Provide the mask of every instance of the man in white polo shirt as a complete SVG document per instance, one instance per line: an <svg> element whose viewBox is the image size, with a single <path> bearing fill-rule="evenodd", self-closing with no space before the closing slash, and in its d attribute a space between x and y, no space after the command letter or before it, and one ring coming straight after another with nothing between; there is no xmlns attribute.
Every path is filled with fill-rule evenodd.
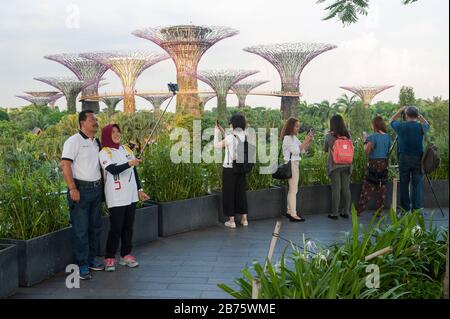
<svg viewBox="0 0 450 319"><path fill-rule="evenodd" d="M98 130L98 123L93 111L86 110L79 113L79 119L80 131L76 134L68 138L64 144L62 155L61 166L65 180L68 186L68 199L72 229L73 247L74 258L80 269L80 279L91 279L92 276L90 270L104 270L104 265L96 260L99 244L102 226L101 211L101 206L103 195L103 186L98 158L101 147L100 142L94 137Z"/></svg>

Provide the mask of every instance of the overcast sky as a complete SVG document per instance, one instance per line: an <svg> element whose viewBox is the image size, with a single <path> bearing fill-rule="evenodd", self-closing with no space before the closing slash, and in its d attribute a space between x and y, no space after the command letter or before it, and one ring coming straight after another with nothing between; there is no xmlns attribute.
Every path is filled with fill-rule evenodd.
<svg viewBox="0 0 450 319"><path fill-rule="evenodd" d="M261 57L241 50L246 46L281 42L322 42L336 44L338 48L320 55L307 65L300 78L300 89L306 102L317 102L325 99L334 100L344 92L339 85L392 84L396 86L380 94L373 100L397 101L401 85L413 86L417 97L428 98L438 96L449 97L449 0L421 0L409 6L402 5L400 0L372 0L369 15L350 27L344 27L336 20L322 21L325 14L324 5L317 4L315 0L231 0L223 1L201 0L109 0L16 0L3 4L0 10L0 107L16 107L27 103L14 96L28 90L53 90L50 86L32 79L37 76L71 75L70 71L60 64L43 58L46 54L124 49L148 50L162 52L158 46L149 41L130 35L133 30L144 27L182 24L209 25L221 25L238 29L241 34L221 41L209 49L200 62L199 69L232 68L256 69L261 71L248 79L262 79L271 81L255 90L280 90L280 79L274 68ZM173 60L167 60L149 68L138 78L136 86L137 91L166 90L166 82L177 80ZM248 96L246 104L279 108L281 99L274 97ZM105 74L109 85L100 88L100 92L121 92L120 80L111 70ZM149 108L148 102L137 97L137 104L140 109ZM237 98L233 95L228 96L228 105L237 105ZM216 105L216 98L207 103L207 109ZM62 97L57 104L62 106L66 103ZM199 82L200 88L208 88L205 84Z"/></svg>

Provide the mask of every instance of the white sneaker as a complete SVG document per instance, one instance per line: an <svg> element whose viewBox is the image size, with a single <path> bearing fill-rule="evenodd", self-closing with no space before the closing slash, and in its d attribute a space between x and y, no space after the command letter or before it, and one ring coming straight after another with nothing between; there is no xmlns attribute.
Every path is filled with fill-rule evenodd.
<svg viewBox="0 0 450 319"><path fill-rule="evenodd" d="M233 222L227 221L226 223L225 221L225 226L231 228L236 228L236 226L235 222Z"/></svg>
<svg viewBox="0 0 450 319"><path fill-rule="evenodd" d="M248 221L247 220L245 221L241 221L242 226L246 226L244 227L248 226Z"/></svg>

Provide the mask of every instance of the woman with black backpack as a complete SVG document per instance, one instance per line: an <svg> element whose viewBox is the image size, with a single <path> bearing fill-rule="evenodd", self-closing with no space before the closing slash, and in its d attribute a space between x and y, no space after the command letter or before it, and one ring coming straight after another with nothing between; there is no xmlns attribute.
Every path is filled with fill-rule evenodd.
<svg viewBox="0 0 450 319"><path fill-rule="evenodd" d="M366 178L363 184L357 208L357 212L358 216L362 214L366 207L372 193L376 190L377 196L376 206L377 208L376 213L378 217L382 216L382 210L384 207L385 198L387 189L386 185L388 177L388 157L392 142L390 137L387 133L387 127L382 117L376 116L372 121L372 127L375 133L368 136L365 136L364 149L365 154L369 157L367 168Z"/></svg>
<svg viewBox="0 0 450 319"><path fill-rule="evenodd" d="M236 214L242 214L241 222L242 226L248 226L247 212L248 213L246 190L246 173L236 173L233 167L233 163L236 159L237 155L237 144L239 143L238 139L243 143L246 139L245 131L246 127L246 120L243 114L237 113L231 116L229 123L233 133L226 135L224 129L216 123L214 135L214 148L225 148L225 155L223 164L222 185L223 213L230 218L225 224L226 227L232 228L236 228L235 217ZM225 137L223 140L219 141L219 135L220 131Z"/></svg>

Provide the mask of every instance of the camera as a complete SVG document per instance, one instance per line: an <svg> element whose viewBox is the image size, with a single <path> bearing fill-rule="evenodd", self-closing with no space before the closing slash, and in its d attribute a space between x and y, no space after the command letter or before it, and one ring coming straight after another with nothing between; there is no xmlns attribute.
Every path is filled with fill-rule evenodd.
<svg viewBox="0 0 450 319"><path fill-rule="evenodd" d="M166 84L168 85L169 92L170 91L174 94L179 91L179 88L177 83L170 83Z"/></svg>

